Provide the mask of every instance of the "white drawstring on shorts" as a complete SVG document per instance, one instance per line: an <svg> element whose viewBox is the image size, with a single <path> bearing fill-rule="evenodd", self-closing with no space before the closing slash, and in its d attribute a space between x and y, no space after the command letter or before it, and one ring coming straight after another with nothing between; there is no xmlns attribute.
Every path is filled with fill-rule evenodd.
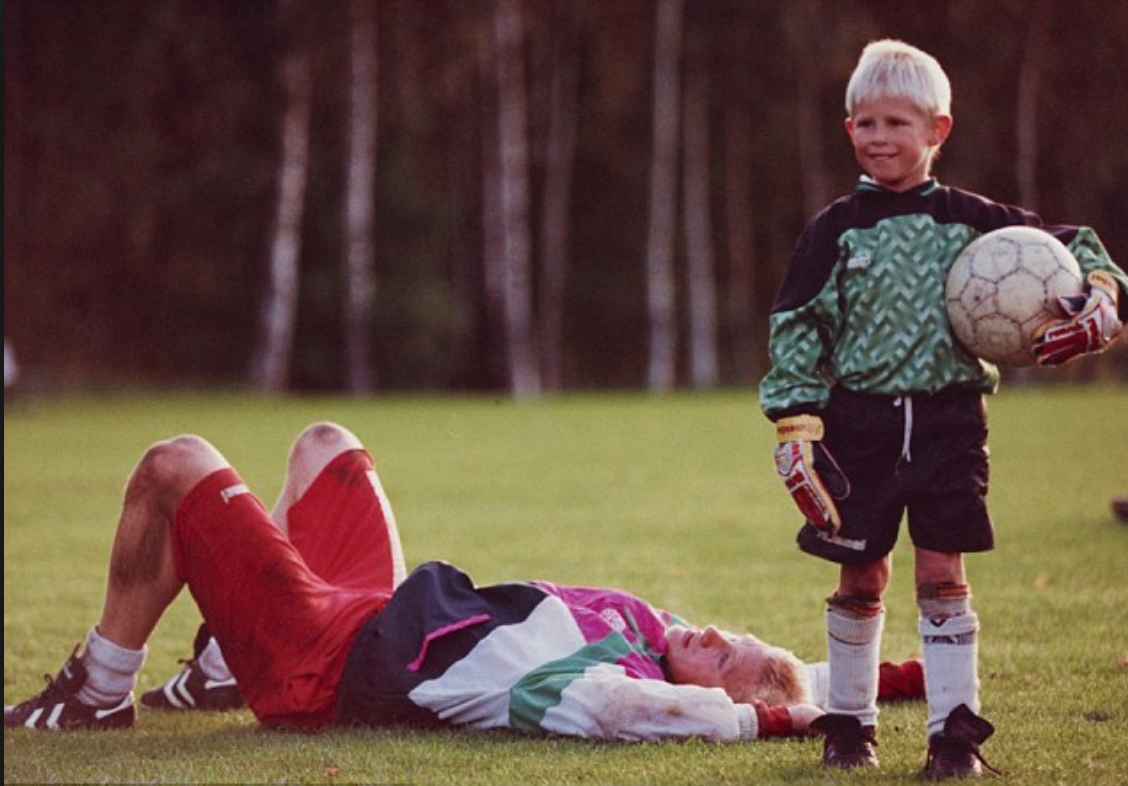
<svg viewBox="0 0 1128 786"><path fill-rule="evenodd" d="M894 402L894 406L899 407L903 406L905 417L901 455L897 463L898 469L902 462L911 463L912 460L910 447L913 425L913 401L911 396L902 396L896 398Z"/></svg>

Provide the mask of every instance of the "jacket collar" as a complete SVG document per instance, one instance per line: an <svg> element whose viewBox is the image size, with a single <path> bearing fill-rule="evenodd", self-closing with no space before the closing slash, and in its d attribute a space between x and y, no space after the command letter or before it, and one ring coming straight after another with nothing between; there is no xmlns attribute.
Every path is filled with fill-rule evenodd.
<svg viewBox="0 0 1128 786"><path fill-rule="evenodd" d="M927 196L940 188L939 182L934 178L930 178L917 186L904 192L893 192L879 184L867 175L861 175L856 188L856 193L881 193L902 196Z"/></svg>

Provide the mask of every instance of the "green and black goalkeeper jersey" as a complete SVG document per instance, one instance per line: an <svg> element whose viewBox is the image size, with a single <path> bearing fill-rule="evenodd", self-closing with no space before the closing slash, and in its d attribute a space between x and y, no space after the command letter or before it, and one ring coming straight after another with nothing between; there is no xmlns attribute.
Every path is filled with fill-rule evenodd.
<svg viewBox="0 0 1128 786"><path fill-rule="evenodd" d="M852 391L891 395L934 393L954 387L990 393L998 387L998 368L969 354L959 346L950 328L944 304L944 286L949 269L963 248L981 234L1008 225L1039 226L1059 238L1077 258L1084 276L1096 269L1108 270L1121 285L1121 313L1128 307L1128 276L1114 264L1093 230L1080 227L1044 227L1035 214L930 180L906 193L891 192L863 177L854 194L834 202L807 225L798 242L771 317L770 351L773 367L760 384L760 406L771 419L802 412L816 413L826 405L831 384L839 384Z"/></svg>

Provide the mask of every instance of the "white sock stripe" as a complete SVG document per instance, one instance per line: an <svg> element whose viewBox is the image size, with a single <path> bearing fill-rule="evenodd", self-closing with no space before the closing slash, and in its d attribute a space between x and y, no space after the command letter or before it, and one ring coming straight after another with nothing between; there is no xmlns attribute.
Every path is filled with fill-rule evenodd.
<svg viewBox="0 0 1128 786"><path fill-rule="evenodd" d="M918 630L924 642L929 643L953 645L969 645L975 643L979 629L978 616L973 612L963 614L949 618L938 623L926 618L919 619Z"/></svg>

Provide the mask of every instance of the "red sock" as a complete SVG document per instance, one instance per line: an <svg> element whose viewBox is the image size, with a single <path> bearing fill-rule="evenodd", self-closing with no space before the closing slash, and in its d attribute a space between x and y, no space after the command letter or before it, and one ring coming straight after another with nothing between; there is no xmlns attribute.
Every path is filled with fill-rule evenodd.
<svg viewBox="0 0 1128 786"><path fill-rule="evenodd" d="M882 662L879 668L879 678L878 699L883 701L916 699L925 697L925 689L923 667L922 663L918 658L900 663Z"/></svg>

